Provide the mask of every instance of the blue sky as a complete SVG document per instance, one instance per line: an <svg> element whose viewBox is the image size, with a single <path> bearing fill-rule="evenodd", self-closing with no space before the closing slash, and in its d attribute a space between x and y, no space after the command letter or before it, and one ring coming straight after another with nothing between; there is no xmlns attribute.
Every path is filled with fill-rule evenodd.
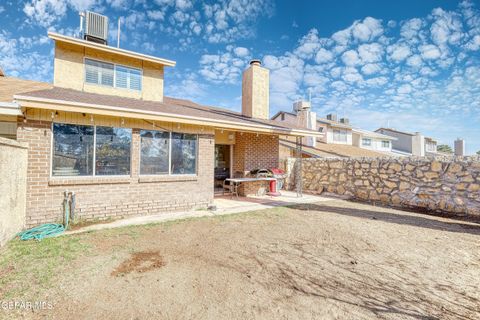
<svg viewBox="0 0 480 320"><path fill-rule="evenodd" d="M281 110L291 110L292 102L311 93L313 109L321 116L333 112L349 117L354 125L371 130L388 125L399 130L418 131L451 145L457 137L465 137L468 154L480 150L480 1L411 0L399 1L296 1L240 0L209 1L165 0L146 1L138 0L43 0L13 1L0 1L0 65L9 75L52 82L53 43L46 37L47 29L70 35L76 34L79 22L78 10L90 9L108 15L110 19L110 43L116 43L116 26L118 19L122 19L121 47L178 61L177 66L166 70L166 95L192 99L198 102L240 110L241 96L241 73L251 58L260 58L270 70L271 114Z"/></svg>

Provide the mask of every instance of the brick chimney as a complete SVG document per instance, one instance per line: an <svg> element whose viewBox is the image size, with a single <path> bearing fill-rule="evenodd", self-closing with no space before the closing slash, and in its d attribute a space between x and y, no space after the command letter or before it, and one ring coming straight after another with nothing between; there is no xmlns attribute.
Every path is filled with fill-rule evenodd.
<svg viewBox="0 0 480 320"><path fill-rule="evenodd" d="M248 69L243 72L242 83L242 115L252 118L265 119L269 119L269 70L260 66L261 64L260 60L252 60Z"/></svg>

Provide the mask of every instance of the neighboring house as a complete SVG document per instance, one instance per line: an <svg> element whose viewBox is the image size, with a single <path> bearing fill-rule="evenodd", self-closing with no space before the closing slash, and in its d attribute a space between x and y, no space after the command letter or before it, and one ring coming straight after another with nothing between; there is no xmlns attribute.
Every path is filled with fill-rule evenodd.
<svg viewBox="0 0 480 320"><path fill-rule="evenodd" d="M342 119L338 122L335 115L327 115L326 119L316 118L316 113L311 111L310 103L305 101L298 101L293 104L293 112L289 112L281 111L274 115L271 119L286 125L298 126L307 128L313 131L317 131L319 135L315 138L302 138L302 157L322 157L326 158L337 157L345 158L352 157L381 157L388 154L373 150L369 150L352 145L352 133L353 129L349 124L347 119ZM292 138L284 137L280 137L280 159L284 159L296 156L296 145ZM383 135L372 133L378 137ZM389 140L393 138L385 137Z"/></svg>
<svg viewBox="0 0 480 320"><path fill-rule="evenodd" d="M324 118L317 118L317 125L320 132L326 132L325 138L320 141L330 144L339 144L352 145L352 127L349 123L349 118L340 118L338 122L337 115L333 114L329 114Z"/></svg>
<svg viewBox="0 0 480 320"><path fill-rule="evenodd" d="M419 132L413 133L405 132L390 128L378 128L375 132L396 138L396 140L392 141L392 152L397 152L401 154L420 156L434 155L437 154L437 142L435 139L421 135Z"/></svg>
<svg viewBox="0 0 480 320"><path fill-rule="evenodd" d="M14 95L12 106L0 106L0 115L16 125L16 140L28 144L28 156L26 216L27 227L42 223L62 220L62 204L65 189L76 193L76 215L89 219L101 219L143 214L155 214L167 210L180 210L197 207L206 208L213 200L215 183L234 174L246 175L252 169L277 167L279 156L279 136L305 137L316 136L317 132L290 125L286 126L269 119L269 71L261 66L259 61L253 61L243 75L242 90L242 113L201 105L190 101L164 96L164 73L168 67L175 67L174 61L125 50L103 44L49 32L47 36L55 41L53 87ZM240 194L254 194L263 184L251 183L241 188Z"/></svg>
<svg viewBox="0 0 480 320"><path fill-rule="evenodd" d="M302 157L307 158L340 158L363 157L385 157L391 155L381 152L360 148L356 146L341 144L328 144L320 142L314 147L303 145L302 148ZM284 139L280 138L280 159L285 159L291 157L296 157L296 144L290 139Z"/></svg>
<svg viewBox="0 0 480 320"><path fill-rule="evenodd" d="M352 135L353 145L361 148L383 152L387 152L388 153L392 152L392 142L398 139L397 138L374 132L357 128L352 129Z"/></svg>

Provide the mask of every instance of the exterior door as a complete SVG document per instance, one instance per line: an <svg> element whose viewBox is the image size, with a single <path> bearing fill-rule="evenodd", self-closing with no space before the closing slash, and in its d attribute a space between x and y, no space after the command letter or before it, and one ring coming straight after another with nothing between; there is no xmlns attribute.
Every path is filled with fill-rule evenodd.
<svg viewBox="0 0 480 320"><path fill-rule="evenodd" d="M231 146L229 145L215 144L215 153L214 162L215 160L214 169L214 185L215 189L219 188L222 189L224 180L230 177L231 159Z"/></svg>

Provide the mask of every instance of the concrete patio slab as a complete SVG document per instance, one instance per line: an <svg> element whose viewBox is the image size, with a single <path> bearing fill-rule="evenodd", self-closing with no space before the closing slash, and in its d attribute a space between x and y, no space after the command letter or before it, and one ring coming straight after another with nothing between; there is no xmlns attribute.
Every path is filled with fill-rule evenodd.
<svg viewBox="0 0 480 320"><path fill-rule="evenodd" d="M251 211L261 210L276 207L305 203L313 203L332 200L332 199L324 197L312 195L304 195L298 198L295 192L282 191L281 195L276 197L266 195L262 196L237 197L225 196L215 197L213 205L214 210L195 210L176 212L168 212L152 215L140 216L122 219L107 223L102 223L91 225L75 230L67 231L61 235L66 235L75 234L99 230L116 228L137 225L142 225L198 217L225 215Z"/></svg>

